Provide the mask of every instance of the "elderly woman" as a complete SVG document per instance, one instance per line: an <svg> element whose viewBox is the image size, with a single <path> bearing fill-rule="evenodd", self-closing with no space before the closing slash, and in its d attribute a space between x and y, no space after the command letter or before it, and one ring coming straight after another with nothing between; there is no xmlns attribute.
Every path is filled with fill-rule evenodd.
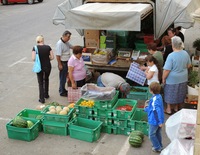
<svg viewBox="0 0 200 155"><path fill-rule="evenodd" d="M73 50L73 54L70 58L68 62L68 66L69 78L71 82L72 86L72 88L76 89L78 87L82 87L85 83L86 75L86 71L84 62L82 58L82 54L83 48L80 46L74 46Z"/></svg>
<svg viewBox="0 0 200 155"><path fill-rule="evenodd" d="M181 38L177 36L171 37L172 43L173 52L168 55L167 59L163 68L163 72L162 81L164 85L165 83L164 90L164 100L167 104L167 107L165 113L170 114L168 115L172 114L172 105L174 112L178 111L178 109L181 103L183 103L186 96L187 91L188 73L188 68L191 67L191 61L188 53L184 50L183 49L183 44Z"/></svg>

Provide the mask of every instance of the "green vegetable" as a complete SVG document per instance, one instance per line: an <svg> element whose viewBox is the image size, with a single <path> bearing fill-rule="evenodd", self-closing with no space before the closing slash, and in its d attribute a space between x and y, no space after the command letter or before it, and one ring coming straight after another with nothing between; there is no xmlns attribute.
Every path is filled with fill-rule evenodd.
<svg viewBox="0 0 200 155"><path fill-rule="evenodd" d="M136 92L147 92L147 90L139 88L133 87L132 86L131 91Z"/></svg>
<svg viewBox="0 0 200 155"><path fill-rule="evenodd" d="M28 120L27 123L27 128L31 128L34 124L33 122Z"/></svg>
<svg viewBox="0 0 200 155"><path fill-rule="evenodd" d="M37 118L36 119L40 120L41 119L43 118L43 115L39 115L35 117Z"/></svg>
<svg viewBox="0 0 200 155"><path fill-rule="evenodd" d="M137 135L130 135L129 140L129 144L134 147L141 147L143 141L141 137Z"/></svg>
<svg viewBox="0 0 200 155"><path fill-rule="evenodd" d="M17 116L13 119L12 125L13 123L13 127L14 126L22 128L26 128L27 126L27 121L22 118L23 117Z"/></svg>

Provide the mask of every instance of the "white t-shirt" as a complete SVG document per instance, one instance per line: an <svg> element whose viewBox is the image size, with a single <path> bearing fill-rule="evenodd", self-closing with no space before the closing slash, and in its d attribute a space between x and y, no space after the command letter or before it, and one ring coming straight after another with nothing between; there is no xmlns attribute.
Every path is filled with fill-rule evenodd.
<svg viewBox="0 0 200 155"><path fill-rule="evenodd" d="M154 63L154 65L150 67L149 65L149 69L148 73L149 71L154 72L154 74L152 78L148 80L147 79L147 84L150 85L152 81L153 82L158 82L159 84L158 73L158 69L156 65Z"/></svg>

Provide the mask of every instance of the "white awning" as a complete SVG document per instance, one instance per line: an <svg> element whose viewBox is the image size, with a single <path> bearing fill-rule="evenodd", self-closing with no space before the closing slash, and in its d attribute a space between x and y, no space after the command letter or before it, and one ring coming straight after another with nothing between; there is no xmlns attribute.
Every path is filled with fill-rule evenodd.
<svg viewBox="0 0 200 155"><path fill-rule="evenodd" d="M143 4L139 3L135 4L131 3L89 3L82 5L72 9L68 11L65 15L65 27L67 28L82 29L89 29L110 30L119 30L136 31L140 31L141 27L141 20L147 16L148 14L152 12L153 8L150 4Z"/></svg>

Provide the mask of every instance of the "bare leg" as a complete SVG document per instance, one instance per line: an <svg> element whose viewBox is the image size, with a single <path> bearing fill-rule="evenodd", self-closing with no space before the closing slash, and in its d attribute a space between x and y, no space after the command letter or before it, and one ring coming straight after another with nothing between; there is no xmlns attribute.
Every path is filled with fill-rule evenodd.
<svg viewBox="0 0 200 155"><path fill-rule="evenodd" d="M180 104L174 104L174 111L177 112L178 110L178 105Z"/></svg>
<svg viewBox="0 0 200 155"><path fill-rule="evenodd" d="M171 105L169 104L167 104L167 108L166 111L167 113L171 113Z"/></svg>

